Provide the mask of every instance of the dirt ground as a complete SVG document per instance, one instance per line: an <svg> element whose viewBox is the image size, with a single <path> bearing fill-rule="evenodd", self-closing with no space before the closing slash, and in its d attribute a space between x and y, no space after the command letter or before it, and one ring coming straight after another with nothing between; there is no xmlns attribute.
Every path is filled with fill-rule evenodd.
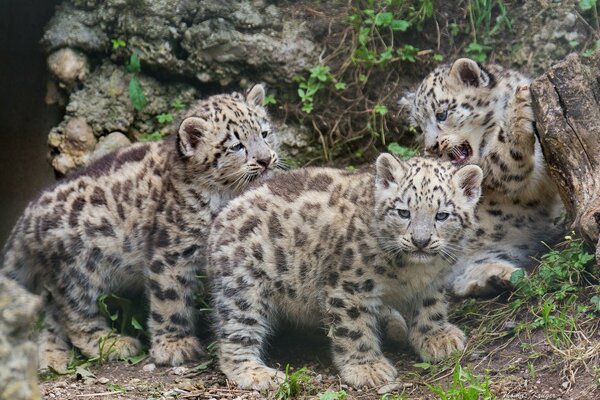
<svg viewBox="0 0 600 400"><path fill-rule="evenodd" d="M502 332L483 332L469 323L459 324L473 338L460 358L461 366L482 378L488 376L490 390L499 399L596 399L600 397L594 372L576 363L564 363L564 357L551 349L540 330L529 337L505 335L482 348L478 343L484 335L502 336ZM88 375L87 371L53 378L42 383L42 392L45 399L255 399L276 398L274 393L240 390L229 384L226 378L211 364L202 363L180 367L156 367L148 358L134 366L124 362L110 362L88 369L94 375ZM402 395L404 399L439 399L426 385L451 388L454 359L440 365L424 366L409 348L385 344L385 355L394 362L400 374L396 384L374 389L354 389L341 383L331 362L327 338L323 332L289 328L275 336L267 352L268 364L284 369L288 363L293 371L305 366L309 369L310 383L294 398L315 399L327 391L345 391L348 399L380 400L387 391L389 400L394 399L393 395ZM466 397L455 396L448 399L462 399Z"/></svg>

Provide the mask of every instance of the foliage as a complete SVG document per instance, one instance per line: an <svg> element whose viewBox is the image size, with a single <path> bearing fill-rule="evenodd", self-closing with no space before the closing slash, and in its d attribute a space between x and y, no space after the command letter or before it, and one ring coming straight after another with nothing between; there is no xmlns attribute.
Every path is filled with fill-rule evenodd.
<svg viewBox="0 0 600 400"><path fill-rule="evenodd" d="M157 121L161 124L165 124L173 121L174 118L172 114L170 113L162 113L156 116Z"/></svg>
<svg viewBox="0 0 600 400"><path fill-rule="evenodd" d="M355 0L350 2L346 14L339 19L344 31L330 37L340 37L340 42L326 51L327 55L305 75L296 77L298 107L286 105L286 110L291 110L299 119L310 123L319 136L323 150L323 159L329 160L343 152L352 154L354 158L362 158L366 151L385 145L390 131L388 124L395 117L389 112L390 98L401 76L402 64L412 64L419 61L438 62L444 58L430 50L423 51L414 43L407 40L422 30L425 23L433 18L433 0L386 0L382 1L368 0ZM404 128L393 126L398 131Z"/></svg>
<svg viewBox="0 0 600 400"><path fill-rule="evenodd" d="M113 50L117 50L117 49L126 47L126 42L122 39L118 38L116 39L112 39L111 41Z"/></svg>
<svg viewBox="0 0 600 400"><path fill-rule="evenodd" d="M503 29L512 30L512 24L508 16L506 6L502 0L469 0L468 10L472 41L465 49L468 56L479 62L486 62L488 53L492 47L490 46L493 42L493 37L502 31ZM495 20L492 15L496 15Z"/></svg>
<svg viewBox="0 0 600 400"><path fill-rule="evenodd" d="M141 142L158 141L163 139L161 132L154 132L150 133L147 133L141 134L137 141Z"/></svg>
<svg viewBox="0 0 600 400"><path fill-rule="evenodd" d="M391 142L387 147L388 151L393 154L399 157L400 159L405 160L409 159L417 155L417 151L414 150L407 147L402 146L395 142Z"/></svg>
<svg viewBox="0 0 600 400"><path fill-rule="evenodd" d="M319 400L344 400L347 398L347 394L344 390L340 390L338 391L326 391L326 392L319 395Z"/></svg>
<svg viewBox="0 0 600 400"><path fill-rule="evenodd" d="M285 380L280 385L275 394L275 398L278 400L283 400L292 399L304 391L310 391L310 381L309 370L305 367L302 368L290 374L290 367L288 363L285 370Z"/></svg>
<svg viewBox="0 0 600 400"><path fill-rule="evenodd" d="M576 287L582 285L587 274L587 268L595 256L585 251L583 240L571 236L567 236L564 248L560 250L552 250L542 256L539 266L535 274L530 277L525 276L524 270L517 270L511 277L511 281L516 287L516 295L520 298L529 298L533 296L542 296L552 292L555 298L564 299L568 293L575 291Z"/></svg>
<svg viewBox="0 0 600 400"><path fill-rule="evenodd" d="M465 369L457 362L455 366L451 381L446 389L439 385L434 386L427 384L427 387L442 400L492 400L496 398L490 389L490 382L487 376L482 378Z"/></svg>
<svg viewBox="0 0 600 400"><path fill-rule="evenodd" d="M144 320L144 310L142 306L138 304L134 304L131 300L112 294L106 294L98 297L97 302L100 312L104 315L112 322L113 326L118 332L126 335L138 337L146 335L145 329L140 322Z"/></svg>

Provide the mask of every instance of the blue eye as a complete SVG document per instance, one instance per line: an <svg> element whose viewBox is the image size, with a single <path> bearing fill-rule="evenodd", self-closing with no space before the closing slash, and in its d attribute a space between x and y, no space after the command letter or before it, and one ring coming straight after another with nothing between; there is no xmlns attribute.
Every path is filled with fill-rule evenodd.
<svg viewBox="0 0 600 400"><path fill-rule="evenodd" d="M438 221L444 221L449 217L449 213L444 212L440 212L436 214L435 219Z"/></svg>
<svg viewBox="0 0 600 400"><path fill-rule="evenodd" d="M401 209L397 209L397 212L400 217L406 219L410 218L410 212L409 210Z"/></svg>
<svg viewBox="0 0 600 400"><path fill-rule="evenodd" d="M237 152L243 149L244 149L244 145L240 143L237 144L229 147L229 151L230 150L234 152Z"/></svg>
<svg viewBox="0 0 600 400"><path fill-rule="evenodd" d="M436 114L436 117L437 121L442 122L446 120L447 118L448 111L446 110L442 112Z"/></svg>

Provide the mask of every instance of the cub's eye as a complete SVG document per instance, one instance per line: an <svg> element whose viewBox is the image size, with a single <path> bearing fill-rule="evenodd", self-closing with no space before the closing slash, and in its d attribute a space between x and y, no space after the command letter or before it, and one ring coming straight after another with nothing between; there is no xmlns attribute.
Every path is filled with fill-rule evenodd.
<svg viewBox="0 0 600 400"><path fill-rule="evenodd" d="M446 120L447 118L448 111L446 109L445 111L437 113L436 112L436 117L437 121L442 122Z"/></svg>
<svg viewBox="0 0 600 400"><path fill-rule="evenodd" d="M410 212L409 210L401 209L397 209L398 215L402 218L406 219L410 218Z"/></svg>
<svg viewBox="0 0 600 400"><path fill-rule="evenodd" d="M244 145L241 143L239 143L235 145L229 147L229 151L230 150L234 152L237 152L242 150L243 148L244 150Z"/></svg>
<svg viewBox="0 0 600 400"><path fill-rule="evenodd" d="M266 138L269 134L269 132L267 131L262 131L261 134L263 138Z"/></svg>
<svg viewBox="0 0 600 400"><path fill-rule="evenodd" d="M449 217L449 213L444 212L440 212L436 214L435 219L438 221L444 221Z"/></svg>

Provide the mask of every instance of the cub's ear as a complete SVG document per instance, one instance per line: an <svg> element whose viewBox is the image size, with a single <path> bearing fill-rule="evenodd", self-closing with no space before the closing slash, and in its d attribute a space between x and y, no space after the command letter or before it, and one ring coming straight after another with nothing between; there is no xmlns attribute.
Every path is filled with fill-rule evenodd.
<svg viewBox="0 0 600 400"><path fill-rule="evenodd" d="M489 86L492 79L488 72L484 69L476 62L467 58L462 58L455 61L452 66L450 72L450 78L453 83L457 85L461 85L477 87L484 87Z"/></svg>
<svg viewBox="0 0 600 400"><path fill-rule="evenodd" d="M483 177L483 173L480 167L475 165L466 165L455 172L455 173L452 179L453 184L457 191L459 193L463 195L469 205L475 205L479 200L481 193L481 188Z"/></svg>
<svg viewBox="0 0 600 400"><path fill-rule="evenodd" d="M376 184L382 188L387 188L393 184L397 184L397 180L403 176L405 171L405 167L403 163L390 154L386 153L382 153L376 160Z"/></svg>
<svg viewBox="0 0 600 400"><path fill-rule="evenodd" d="M179 127L177 135L177 144L180 154L185 157L191 157L195 152L199 142L201 141L205 134L210 128L208 121L198 117L188 117L182 121Z"/></svg>
<svg viewBox="0 0 600 400"><path fill-rule="evenodd" d="M250 105L255 106L264 106L265 92L264 87L260 84L256 84L247 92L246 96L246 100Z"/></svg>
<svg viewBox="0 0 600 400"><path fill-rule="evenodd" d="M398 104L401 115L403 117L407 120L410 125L416 125L416 120L414 116L415 112L415 106L416 92L405 92L403 96L398 100Z"/></svg>

